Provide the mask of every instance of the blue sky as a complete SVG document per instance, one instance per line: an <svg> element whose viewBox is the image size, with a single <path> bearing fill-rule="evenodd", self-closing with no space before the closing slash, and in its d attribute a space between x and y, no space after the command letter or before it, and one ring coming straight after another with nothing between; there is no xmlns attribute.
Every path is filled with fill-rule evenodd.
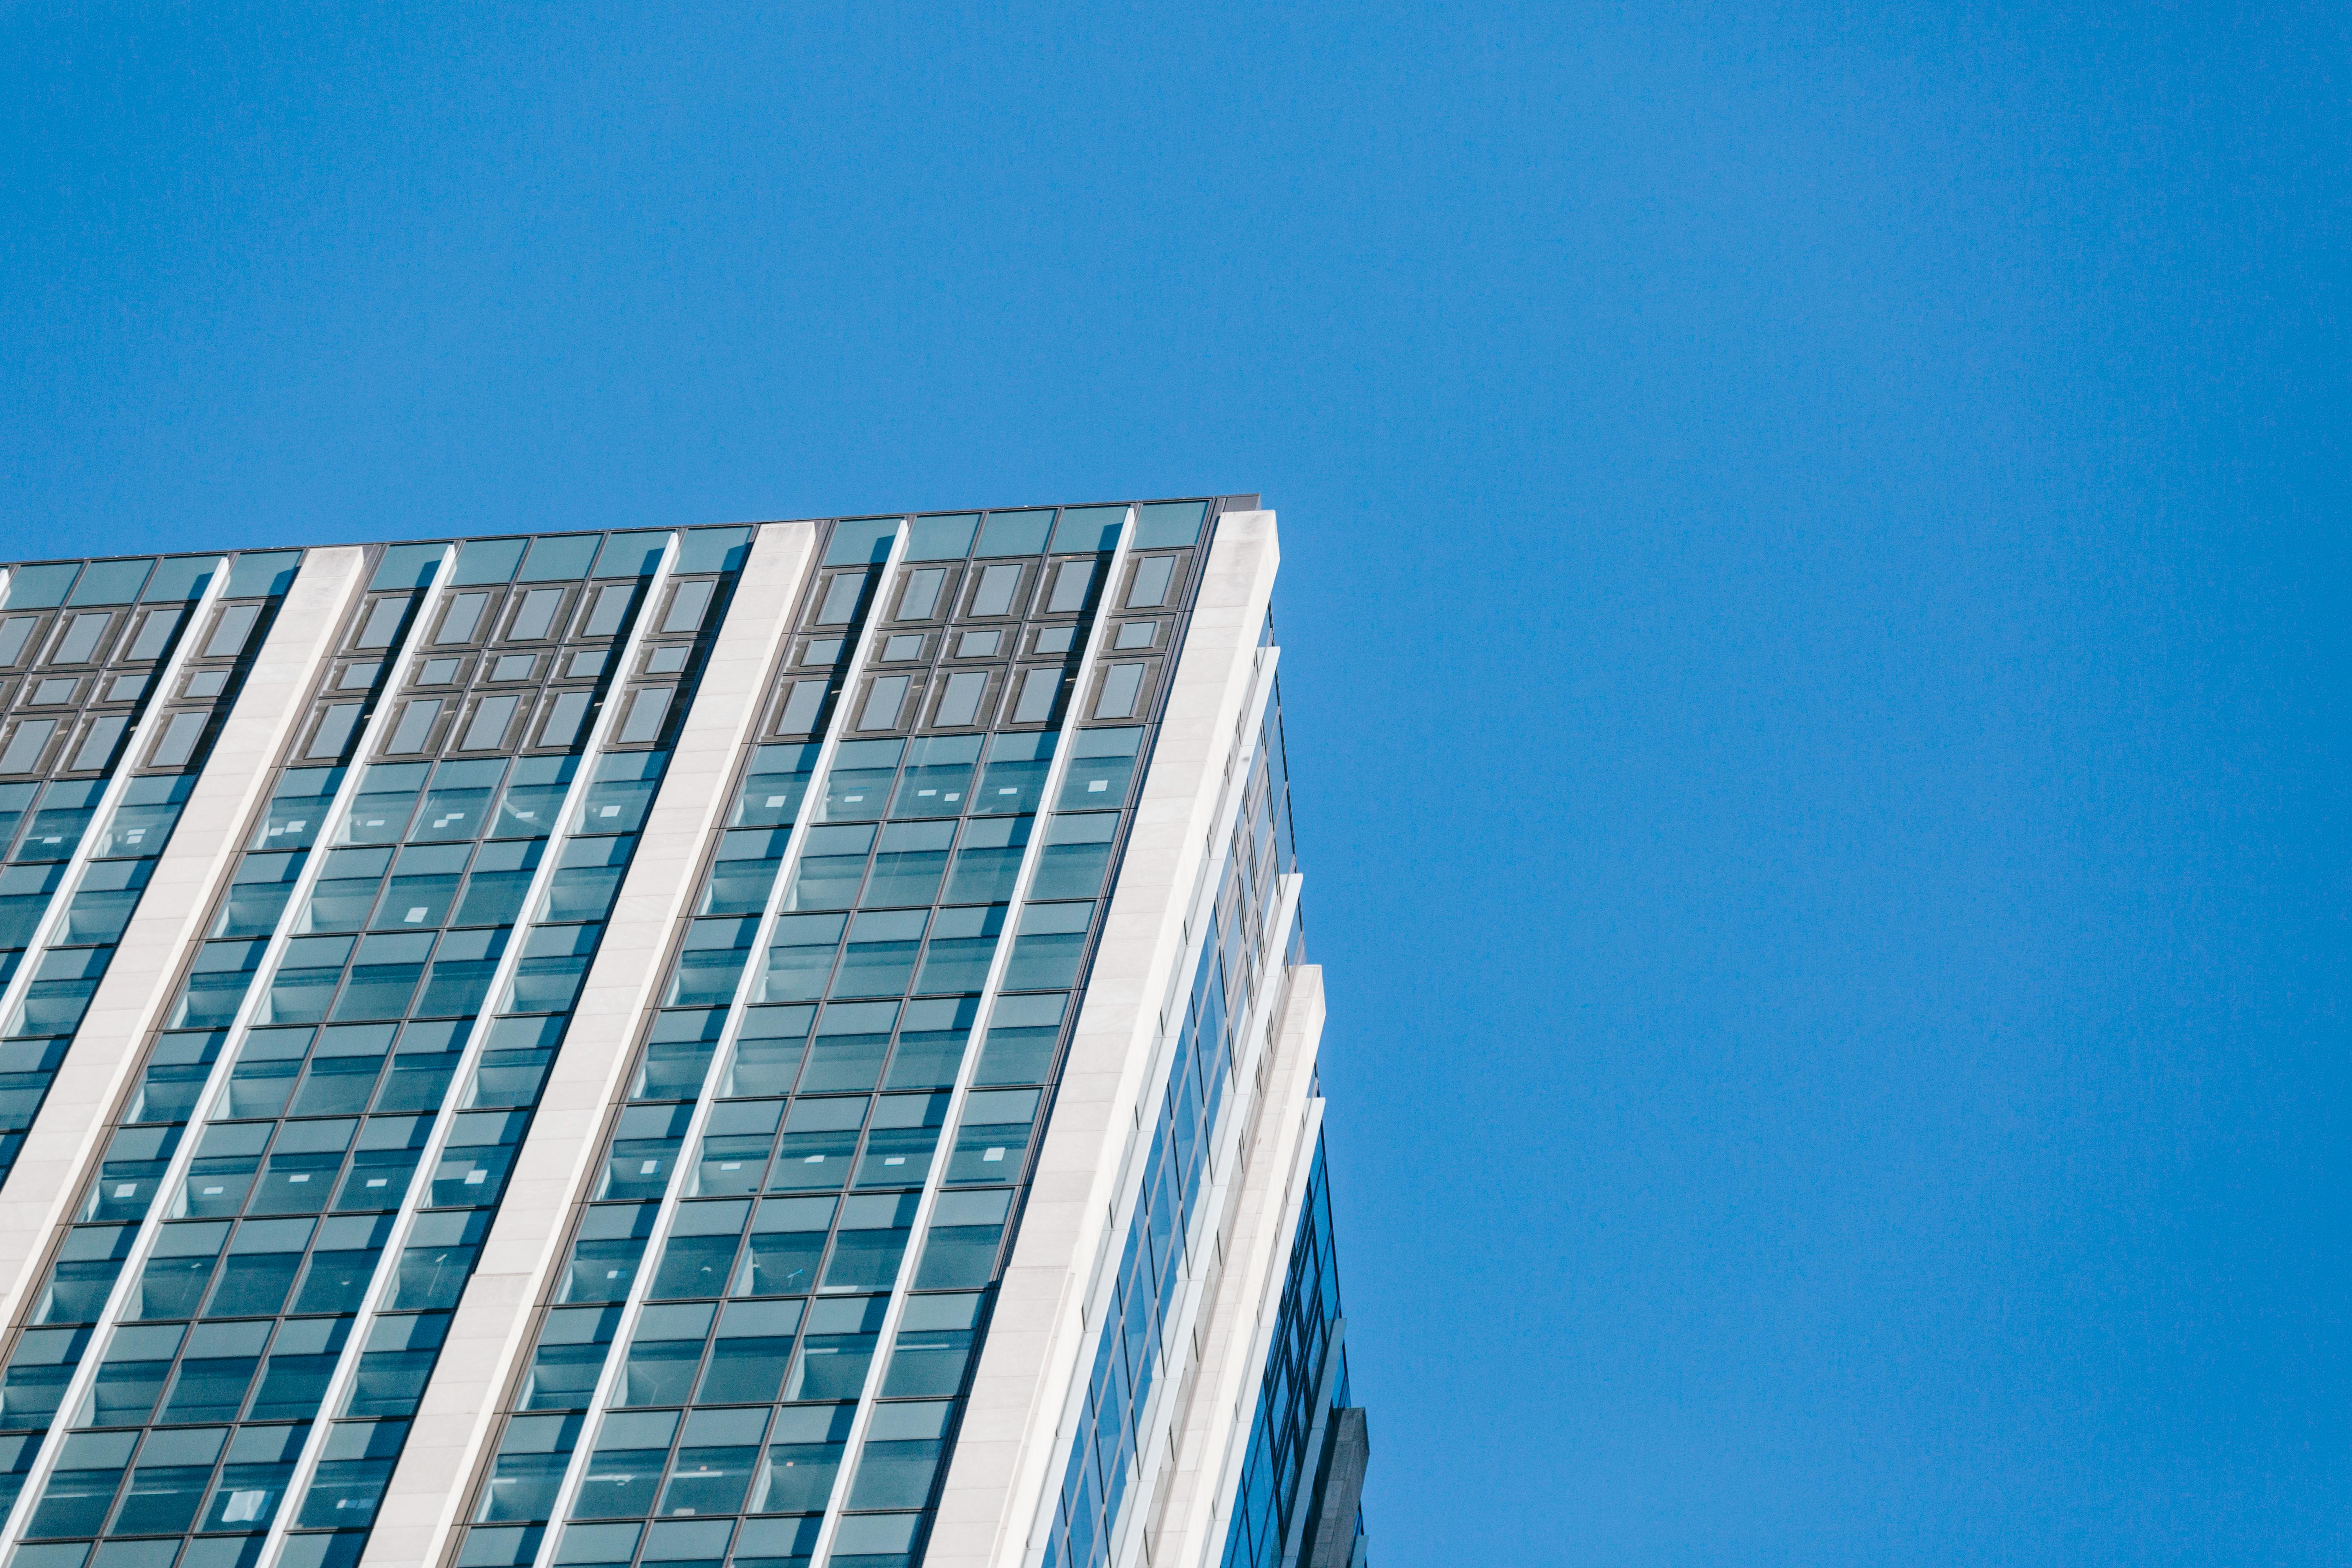
<svg viewBox="0 0 2352 1568"><path fill-rule="evenodd" d="M1375 1561L1596 1565L2338 1563L2352 1532L2345 1027L2347 26L2336 7L1824 5L259 7L224 3L0 9L0 552L14 557L1258 489L1283 518L1279 622L1311 944L1333 994L1324 1073L1357 1389L1370 1408Z"/></svg>

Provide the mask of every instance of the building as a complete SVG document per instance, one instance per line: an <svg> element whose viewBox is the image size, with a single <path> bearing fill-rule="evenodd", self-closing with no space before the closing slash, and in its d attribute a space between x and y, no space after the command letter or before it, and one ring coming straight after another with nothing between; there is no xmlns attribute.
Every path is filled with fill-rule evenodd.
<svg viewBox="0 0 2352 1568"><path fill-rule="evenodd" d="M1180 501L17 564L0 593L0 1457L9 1568L744 1568L1134 1564L1306 1568L1360 1563L1365 1424L1349 1398L1319 1134L1320 972L1304 962L1270 615L1276 520L1250 496Z"/></svg>

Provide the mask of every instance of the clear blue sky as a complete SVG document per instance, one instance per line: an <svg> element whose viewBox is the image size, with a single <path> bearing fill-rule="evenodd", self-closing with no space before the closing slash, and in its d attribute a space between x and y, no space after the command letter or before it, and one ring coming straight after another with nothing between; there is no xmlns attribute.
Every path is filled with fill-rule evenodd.
<svg viewBox="0 0 2352 1568"><path fill-rule="evenodd" d="M1811 5L253 6L7 5L0 47L0 554L26 556L1255 489L1280 510L1287 557L1278 608L1312 951L1329 968L1331 1151L1379 1563L1610 1565L2339 1564L2352 1550L2352 1280L2347 1280L2347 241L2352 37L2340 7Z"/></svg>

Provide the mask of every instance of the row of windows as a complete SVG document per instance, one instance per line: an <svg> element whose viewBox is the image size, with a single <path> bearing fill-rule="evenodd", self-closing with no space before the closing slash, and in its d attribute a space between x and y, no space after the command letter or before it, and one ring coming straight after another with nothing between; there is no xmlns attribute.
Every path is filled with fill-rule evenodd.
<svg viewBox="0 0 2352 1568"><path fill-rule="evenodd" d="M7 952L0 957L0 977L18 981L0 1026L0 1182L5 1182L132 916L194 783L193 773L141 775L125 781L108 821L92 828L111 781L105 777L0 785L0 819L31 812L10 864L0 871L0 949L27 948L59 898L67 901L43 953ZM242 682L246 652L275 608L265 600L223 604L201 645L178 649L194 657L180 680L181 695L200 704L164 710L143 756L118 757L135 714L96 712L79 721L58 721L58 733L74 737L46 752L50 767L193 766ZM146 659L168 653L186 615L160 570L144 585L156 608L145 611L116 649L116 657ZM228 588L281 588L291 576L291 557L271 557L233 567ZM16 726L6 745L34 753L28 767L41 763L40 720ZM152 672L112 675L89 689L100 698L121 692L128 680L145 691ZM86 572L72 590L78 602L92 590ZM73 856L85 850L83 869L68 887ZM212 568L184 589L199 593Z"/></svg>
<svg viewBox="0 0 2352 1568"><path fill-rule="evenodd" d="M173 1020L184 1026L227 1021L249 984L267 934L281 921L314 933L292 941L257 1009L265 1026L325 1020L326 1027L258 1027L243 1039L215 1120L194 1150L180 1150L182 1128L134 1123L185 1117L226 1040L219 1030L162 1037L46 1293L52 1322L96 1312L122 1267L135 1227L103 1220L135 1217L163 1194L169 1220L126 1293L132 1326L116 1333L96 1384L152 1383L162 1404L109 1405L107 1419L163 1423L268 1419L302 1388L315 1411L340 1352L355 1358L352 1391L293 1522L298 1530L364 1526L397 1453L404 1424L365 1418L406 1413L428 1376L446 1316L467 1278L566 1020L562 1016L661 771L659 754L607 758L573 826L593 835L563 844L591 877L565 881L548 913L591 923L533 927L510 1001L557 1016L497 1019L469 1084L454 1082L470 1013L478 1010L577 763L567 757L370 769L328 851L315 849L344 770L310 767L284 775L215 923L224 939L201 949ZM228 1484L248 1436L277 1432L277 1489L289 1481L300 1429L247 1426L229 1446L218 1485L246 1499L228 1511L165 1520L120 1506L110 1532L267 1528L279 1498L268 1476ZM76 1433L36 1513L36 1533L88 1532L105 1523L105 1500L66 1510L76 1449L102 1433ZM354 642L391 641L412 600L402 592L358 616ZM23 1425L36 1419L37 1344L29 1333L12 1360L0 1396L26 1383ZM155 1366L151 1320L196 1316L177 1363ZM366 1347L344 1344L380 1261L390 1277ZM419 1184L420 1213L397 1259L382 1260L393 1208ZM296 1536L289 1563L355 1555L359 1535ZM287 909L304 862L315 851L331 855L315 897ZM452 1119L440 1158L424 1165L437 1110ZM389 929L360 937L381 897L410 900L383 913ZM483 930L434 932L451 915L481 920ZM187 1162L184 1178L160 1195L176 1150ZM531 949L560 942L556 977ZM441 1021L352 1023L439 1012Z"/></svg>
<svg viewBox="0 0 2352 1568"><path fill-rule="evenodd" d="M168 653L188 611L177 605L139 613L135 630L114 649L114 661L140 666L129 671L91 676L60 675L29 678L16 684L16 710L0 732L0 774L109 769L136 718L135 703L147 697L155 672L147 667ZM203 701L209 706L172 711L158 728L146 753L132 762L142 767L176 768L191 764L208 732L216 709L209 704L226 694L236 675L233 662L188 669L174 691L158 694L165 701ZM274 608L269 601L222 604L202 642L188 651L196 659L234 662L245 653ZM85 654L98 662L105 656L95 647L84 648L83 629L103 644L108 625L121 618L108 611L72 616L75 626L59 632L59 652ZM87 714L44 710L89 705ZM37 617L0 624L29 627Z"/></svg>
<svg viewBox="0 0 2352 1568"><path fill-rule="evenodd" d="M756 1433L726 1460L699 1451L690 1472L628 1435L634 1414L607 1420L571 1516L581 1521L677 1510L821 1510L833 1490L851 1413L794 1404L865 1393L886 1298L856 1303L835 1292L918 1290L878 1395L888 1400L844 1500L850 1509L919 1510L926 1504L949 1427L983 1300L1037 1130L1043 1089L976 1087L952 1131L943 1125L977 999L919 994L979 989L1000 942L1013 942L1003 985L1064 992L1076 981L1138 762L1141 730L847 742L839 746L787 887L776 888L814 746L758 750L664 994L674 1009L705 1002L711 1011L660 1014L633 1088L641 1098L717 1093L667 1236L640 1238L675 1181L692 1105L632 1105L616 1127L562 1289L569 1301L626 1300L642 1265L646 1309L618 1371L618 1411L650 1404L786 1403L774 1420L836 1422L825 1464L800 1456L792 1502L760 1479ZM1013 615L1033 584L1045 609L1087 609L1092 557L1079 563L975 567L960 590L950 570L917 567L890 586L899 617L937 616L962 598L968 612ZM467 1561L497 1558L501 1521L543 1520L557 1501L566 1468L520 1418L509 1426L478 1508ZM549 1313L520 1409L579 1408L593 1394L615 1326L584 1303ZM1051 1071L1068 1004L1056 994L1011 997L998 1010L974 1075L983 1083L1042 1084ZM835 665L876 587L862 569L819 582L808 613L844 634L797 645L800 661ZM886 663L1011 651L997 628L946 637L926 630L878 637L873 651ZM836 725L893 721L912 709L919 678L882 673ZM585 1524L565 1535L562 1560L640 1548L635 1528ZM861 995L877 1000L748 1007L731 1060L711 1068L709 1044L739 994L756 1005ZM1045 833L1036 892L1073 901L1026 906L1017 921L1004 903L1037 833ZM819 720L829 681L789 691L780 727L805 732ZM1057 739L1074 751L1058 816L1035 819ZM763 967L749 988L738 982L771 900L781 910ZM779 1297L812 1291L805 1344L794 1352ZM929 1232L910 1246L917 1190L932 1179L944 1184ZM928 1443L919 1467L892 1466L889 1443ZM710 1412L744 1424L768 1422L769 1411ZM1067 656L1077 634L1066 626L1049 652ZM989 710L975 700L954 721L985 721ZM912 1540L916 1517L899 1515L899 1547ZM1005 676L981 670L971 680L992 691ZM838 535L828 560L859 560ZM926 1431L894 1436L890 1425L920 1420ZM928 1092L866 1095L877 1084Z"/></svg>

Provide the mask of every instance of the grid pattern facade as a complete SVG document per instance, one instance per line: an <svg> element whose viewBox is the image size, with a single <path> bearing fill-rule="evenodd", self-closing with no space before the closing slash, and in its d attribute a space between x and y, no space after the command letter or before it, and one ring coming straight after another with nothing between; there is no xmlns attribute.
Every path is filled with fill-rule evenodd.
<svg viewBox="0 0 2352 1568"><path fill-rule="evenodd" d="M107 1146L0 1379L0 1426L16 1431L17 1473L48 1471L46 1483L11 1521L26 1568L67 1568L97 1554L110 1568L227 1568L257 1562L275 1528L285 1563L353 1562L488 1224L661 768L667 718L747 530L691 533L672 574L653 574L667 537L579 535L467 543L389 550L317 680L310 711ZM579 754L590 713L611 700L619 717L599 758Z"/></svg>
<svg viewBox="0 0 2352 1568"><path fill-rule="evenodd" d="M1118 552L1125 507L912 519L896 568L877 572L898 530L840 524L803 608L774 695L772 738L753 750L643 1049L634 1085L479 1495L461 1562L474 1568L551 1560L565 1564L806 1563L832 1514L834 1564L899 1565L914 1559L1026 1173L1150 740L1159 669L1181 633L1206 507L1192 503L1141 509L1129 550ZM935 1197L920 1242L913 1233L927 1184Z"/></svg>
<svg viewBox="0 0 2352 1568"><path fill-rule="evenodd" d="M7 853L0 877L0 1174L4 1184L160 856L257 646L295 570L296 552L236 556L214 593L225 558L214 555L48 563L15 569L0 595L0 672L6 717L0 723L0 836Z"/></svg>
<svg viewBox="0 0 2352 1568"><path fill-rule="evenodd" d="M484 1388L457 1490L436 1479L438 1568L911 1568L923 1560L1217 530L1217 502L1198 500L870 518L789 525L792 603L736 603L753 528L646 530L14 566L0 582L0 1184L89 1014L147 1017L147 1034L86 1044L126 1088L103 1110L77 1087L52 1119L90 1150L71 1188L11 1199L61 1206L0 1339L0 1549L9 1568L354 1568L385 1500L427 1496L399 1468L460 1313L494 1310L510 1348L442 1381ZM1217 1278L1205 1232L1234 1190L1235 1128L1299 945L1270 621L1254 653L1256 701L1221 792L1137 1126L1083 1354L1031 1548L1056 1564L1125 1563L1150 1426L1184 1373L1177 1346ZM574 1048L606 1109L583 1185L513 1177L601 949L644 953L646 1006ZM102 991L110 960L190 800L250 800L164 879L190 937L134 1010ZM693 732L737 748L715 788L708 738L679 752L685 852L638 849L722 632L730 694ZM259 782L194 787L257 659L297 702L236 721L277 751ZM538 1247L539 1300L465 1295L503 1205Z"/></svg>

